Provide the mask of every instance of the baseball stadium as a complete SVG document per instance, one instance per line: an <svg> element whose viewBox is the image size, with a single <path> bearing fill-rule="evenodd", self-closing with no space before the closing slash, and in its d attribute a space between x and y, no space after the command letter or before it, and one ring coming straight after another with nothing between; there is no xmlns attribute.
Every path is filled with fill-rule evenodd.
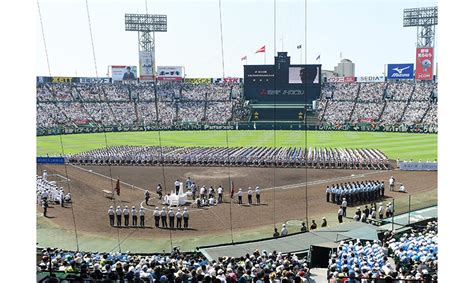
<svg viewBox="0 0 474 283"><path fill-rule="evenodd" d="M213 35L215 43L205 45L215 50L218 67L212 70L216 76L193 76L193 65L169 66L162 63L175 55L158 49L168 34L177 32L175 25L189 25L184 18L180 24L151 1L131 4L139 13L124 13L120 27L109 27L138 38L138 49L121 51L135 54L135 62L120 63L120 57L112 57L106 76L98 76L95 50L108 43L98 35L102 22L93 17L99 7L85 1L88 40L83 44L92 50L95 76L71 76L51 74L50 61L59 51L47 47L50 31L44 25L54 12L47 1L37 1L41 42L49 74L36 76L36 275L39 282L437 282L438 274L438 93L437 67L434 54L438 7L404 8L395 11L402 20L396 29L416 36L417 48L409 47L414 56L379 66L384 72L378 75L355 73L355 62L340 55L334 70L321 62L321 53L307 60L307 38L314 37L307 24L318 1L302 1L301 42L289 42L293 47L278 46L276 28L279 18L275 15L289 3L266 2L271 37L251 51L256 59L248 64L251 55L244 55L237 64L225 62L224 51L231 52L231 15L222 12L228 1L218 0L213 8L218 27ZM240 75L225 75L226 68L236 68Z"/></svg>

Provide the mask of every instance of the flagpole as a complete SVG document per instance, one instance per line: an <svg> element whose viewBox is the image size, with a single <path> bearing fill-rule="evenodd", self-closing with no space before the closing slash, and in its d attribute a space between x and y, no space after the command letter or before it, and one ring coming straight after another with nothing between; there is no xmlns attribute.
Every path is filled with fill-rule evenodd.
<svg viewBox="0 0 474 283"><path fill-rule="evenodd" d="M264 64L266 64L266 51L264 51Z"/></svg>
<svg viewBox="0 0 474 283"><path fill-rule="evenodd" d="M302 64L302 48L300 48L300 64Z"/></svg>

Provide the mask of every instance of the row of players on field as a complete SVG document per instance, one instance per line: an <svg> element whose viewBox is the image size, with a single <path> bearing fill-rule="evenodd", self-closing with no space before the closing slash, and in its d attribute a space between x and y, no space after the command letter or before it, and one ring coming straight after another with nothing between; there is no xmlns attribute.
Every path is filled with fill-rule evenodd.
<svg viewBox="0 0 474 283"><path fill-rule="evenodd" d="M371 181L354 182L350 182L327 186L326 191L326 201L345 206L360 203L372 202L384 197L385 195L385 182L377 180L378 181L370 180ZM389 185L390 191L394 191L395 185L395 179L392 175L389 181ZM399 192L407 192L403 184L400 184Z"/></svg>
<svg viewBox="0 0 474 283"><path fill-rule="evenodd" d="M183 229L181 228L188 229L189 227L189 220L190 216L187 207L184 208L183 213L179 207L175 213L174 207L170 207L167 211L165 207L160 210L157 206L153 212L153 214L155 227L160 228L160 219L161 221L161 227L175 229L173 228ZM130 215L132 220L131 226L137 227L137 220L140 219L139 227L145 227L145 210L142 206L138 211L133 205L130 211L127 206L122 210L120 206L117 206L115 210L113 206L110 206L107 212L109 219L109 225L114 226L122 227L122 215L124 220L124 226L129 228L130 224ZM175 225L175 219L176 221L176 228Z"/></svg>

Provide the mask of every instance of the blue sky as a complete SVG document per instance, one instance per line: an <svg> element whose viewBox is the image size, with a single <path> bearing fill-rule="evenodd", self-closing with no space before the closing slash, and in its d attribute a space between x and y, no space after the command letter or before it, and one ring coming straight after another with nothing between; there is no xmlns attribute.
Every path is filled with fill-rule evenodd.
<svg viewBox="0 0 474 283"><path fill-rule="evenodd" d="M413 63L415 58L416 28L404 28L402 24L404 8L436 6L438 1L322 1L308 0L307 19L307 46L304 41L304 0L285 1L277 0L276 51L288 51L293 63L305 62L305 50L307 63L316 63L316 58L320 53L323 69L332 70L339 61L340 54L356 63L356 75L382 75L386 63ZM219 23L219 1L165 1L160 0L124 1L88 0L99 76L106 76L108 65L138 65L137 32L124 32L124 13L145 13L145 2L148 7L148 13L168 14L168 33L156 33L156 64L167 66L185 66L187 77L222 77L221 49ZM62 1L54 0L39 0L52 75L73 76L95 76L94 64L85 1L81 0ZM274 51L273 0L257 1L222 0L222 7L225 75L243 77L243 71L241 57L247 55L249 64L260 64L264 62L264 54L254 52L266 44L266 62L272 64ZM37 75L48 75L46 60L39 18L36 10L36 41ZM296 46L303 44L302 56Z"/></svg>

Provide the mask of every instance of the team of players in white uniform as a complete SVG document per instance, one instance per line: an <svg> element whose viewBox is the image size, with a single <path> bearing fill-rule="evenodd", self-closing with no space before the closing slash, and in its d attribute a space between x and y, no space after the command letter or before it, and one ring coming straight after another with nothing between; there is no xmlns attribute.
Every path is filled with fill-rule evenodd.
<svg viewBox="0 0 474 283"><path fill-rule="evenodd" d="M227 148L221 147L168 147L146 146L112 146L68 156L68 162L74 164L109 165L146 165L195 166L233 166L256 167L295 167L326 168L355 169L390 169L390 162L383 152L377 149L318 148L311 147L307 150L299 148L248 147Z"/></svg>

